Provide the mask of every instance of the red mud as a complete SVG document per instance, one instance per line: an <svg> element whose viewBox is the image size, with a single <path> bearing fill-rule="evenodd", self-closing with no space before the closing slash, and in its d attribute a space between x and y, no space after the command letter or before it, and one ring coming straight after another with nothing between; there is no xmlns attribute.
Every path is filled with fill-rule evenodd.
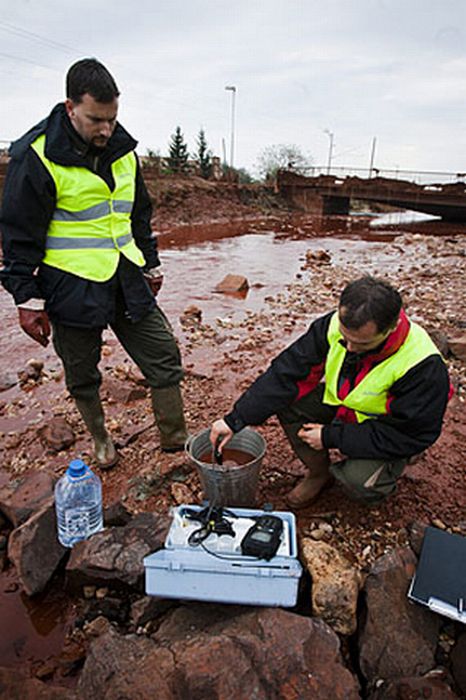
<svg viewBox="0 0 466 700"><path fill-rule="evenodd" d="M236 396L266 367L276 352L292 342L312 319L333 307L344 284L364 271L384 275L402 289L408 312L430 331L440 331L450 338L465 333L465 238L462 228L437 224L424 235L425 226L370 230L367 217L318 219L283 216L237 223L231 228L220 225L183 226L159 236L165 279L159 301L172 321L183 352L186 375L183 387L189 431L196 434L228 410ZM448 361L456 393L449 406L442 435L436 444L407 469L400 481L398 493L381 507L369 510L346 499L334 485L311 507L298 514L299 534L306 534L323 518L333 526L325 538L364 570L389 547L406 542L406 526L415 519L466 533L466 502L464 444L465 365L450 357ZM43 467L60 476L71 457L91 458L91 443L64 388L61 370L51 347L44 350L23 335L16 324L16 312L3 290L0 294L0 316L2 324L0 376L15 377L32 356L45 362L45 373L40 380L0 392L0 479L12 478ZM113 471L102 473L105 506L120 500L132 511L164 511L179 501L201 502L202 495L197 475L186 463L186 457L161 454L147 399L129 400L127 391L138 386L138 373L109 332L101 364L105 376L102 393L109 427L119 447L121 461ZM275 419L271 420L260 429L268 444L257 495L258 506L269 501L277 509L286 509L283 498L303 471L287 444ZM57 615L46 633L39 651L33 643L35 621L24 606L22 613L16 604L12 607L17 633L8 639L10 645L19 639L17 654L6 656L0 648L3 664L26 663L60 653L66 623ZM37 430L56 416L64 416L77 435L75 446L55 454L43 445ZM213 293L214 286L229 272L246 276L252 288L244 300ZM1 577L0 610L19 593L4 593L11 571ZM202 312L201 323L182 317L183 311L194 303Z"/></svg>

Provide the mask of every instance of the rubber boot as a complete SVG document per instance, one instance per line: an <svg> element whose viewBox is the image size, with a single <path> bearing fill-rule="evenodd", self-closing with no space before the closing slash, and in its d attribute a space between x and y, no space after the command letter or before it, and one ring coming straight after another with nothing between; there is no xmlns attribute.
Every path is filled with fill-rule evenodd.
<svg viewBox="0 0 466 700"><path fill-rule="evenodd" d="M281 422L282 427L295 453L308 470L308 475L303 478L287 495L285 499L288 505L294 510L304 508L311 504L319 495L324 488L333 482L333 478L329 472L330 460L327 450L316 450L312 448L300 439L297 435L298 430L302 427L301 423L286 424Z"/></svg>
<svg viewBox="0 0 466 700"><path fill-rule="evenodd" d="M177 384L168 387L160 388L151 388L151 392L152 406L155 418L160 434L160 442L162 451L167 452L175 452L183 450L188 436L184 417L183 404L181 393L180 386Z"/></svg>
<svg viewBox="0 0 466 700"><path fill-rule="evenodd" d="M311 461L310 457L306 462L309 473L289 492L285 498L287 503L294 511L308 506L317 499L323 489L333 481L333 477L329 474L329 468L330 462L327 451L320 451L315 453Z"/></svg>
<svg viewBox="0 0 466 700"><path fill-rule="evenodd" d="M94 441L94 453L98 466L102 469L110 469L118 462L119 456L115 448L111 438L105 427L104 415L99 396L88 400L80 399L75 400L76 405Z"/></svg>

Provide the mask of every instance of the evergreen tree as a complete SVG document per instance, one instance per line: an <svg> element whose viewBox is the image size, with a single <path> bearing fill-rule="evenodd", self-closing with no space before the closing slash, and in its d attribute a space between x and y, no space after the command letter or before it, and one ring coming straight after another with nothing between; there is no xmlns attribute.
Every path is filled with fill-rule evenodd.
<svg viewBox="0 0 466 700"><path fill-rule="evenodd" d="M187 145L184 140L184 137L179 126L177 126L174 134L171 135L171 141L169 144L169 165L172 171L177 173L186 171L187 163L189 155L187 148Z"/></svg>
<svg viewBox="0 0 466 700"><path fill-rule="evenodd" d="M212 164L211 160L212 154L208 147L204 131L201 127L197 140L197 145L198 149L196 158L199 164L201 175L203 178L207 179L210 177L212 169Z"/></svg>

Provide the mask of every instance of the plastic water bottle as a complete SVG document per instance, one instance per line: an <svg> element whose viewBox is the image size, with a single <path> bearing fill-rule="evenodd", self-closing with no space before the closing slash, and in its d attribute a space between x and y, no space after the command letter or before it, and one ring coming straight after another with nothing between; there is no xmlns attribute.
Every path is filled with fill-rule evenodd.
<svg viewBox="0 0 466 700"><path fill-rule="evenodd" d="M86 539L103 528L102 499L102 488L100 479L82 460L78 459L70 462L68 469L55 485L55 503L58 539L63 546L70 547L82 540Z"/></svg>

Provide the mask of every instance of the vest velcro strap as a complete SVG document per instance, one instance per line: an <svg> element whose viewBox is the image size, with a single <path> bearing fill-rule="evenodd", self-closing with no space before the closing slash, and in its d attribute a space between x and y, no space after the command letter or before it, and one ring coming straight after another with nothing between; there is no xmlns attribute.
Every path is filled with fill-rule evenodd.
<svg viewBox="0 0 466 700"><path fill-rule="evenodd" d="M106 238L62 237L48 237L47 241L46 248L50 250L87 249L108 249L121 248L132 240L132 234L126 234L115 239Z"/></svg>
<svg viewBox="0 0 466 700"><path fill-rule="evenodd" d="M88 221L108 216L111 212L110 202L106 201L90 207L86 209L78 211L73 211L57 208L53 214L52 219L56 221L66 221L71 222L84 221Z"/></svg>

